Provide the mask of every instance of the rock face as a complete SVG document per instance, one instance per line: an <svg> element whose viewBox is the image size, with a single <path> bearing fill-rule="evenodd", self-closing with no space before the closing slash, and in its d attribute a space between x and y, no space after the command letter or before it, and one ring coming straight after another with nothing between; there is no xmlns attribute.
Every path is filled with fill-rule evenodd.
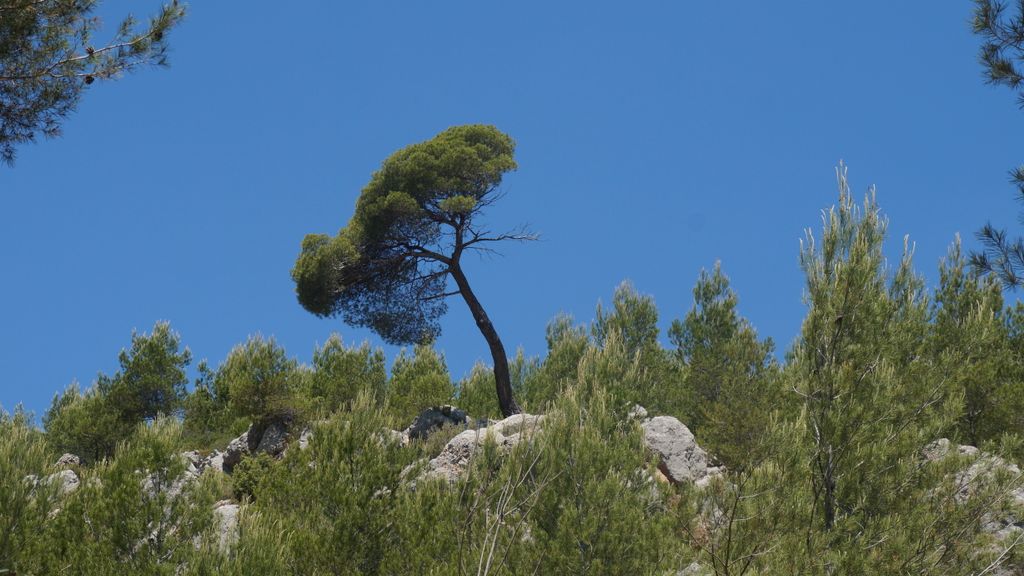
<svg viewBox="0 0 1024 576"><path fill-rule="evenodd" d="M233 469L241 460L245 456L249 454L249 445L248 438L249 432L247 431L229 443L224 452L222 462L222 470L229 474Z"/></svg>
<svg viewBox="0 0 1024 576"><path fill-rule="evenodd" d="M263 452L275 457L283 453L288 441L289 435L284 424L275 422L267 426L262 433L255 451L257 453Z"/></svg>
<svg viewBox="0 0 1024 576"><path fill-rule="evenodd" d="M646 420L642 425L646 447L659 457L659 469L669 482L676 484L687 482L695 483L699 486L707 485L711 478L722 473L721 468L709 467L706 452L699 446L690 430L677 419L670 416L659 416Z"/></svg>
<svg viewBox="0 0 1024 576"><path fill-rule="evenodd" d="M403 434L410 439L417 439L426 437L435 430L447 425L465 426L469 424L469 418L465 412L453 406L446 405L426 409L417 416Z"/></svg>
<svg viewBox="0 0 1024 576"><path fill-rule="evenodd" d="M205 460L205 465L202 471L209 470L214 470L220 472L224 472L224 453L217 450L215 450L207 456Z"/></svg>
<svg viewBox="0 0 1024 576"><path fill-rule="evenodd" d="M446 480L450 484L456 482L465 471L472 456L483 443L488 433L487 429L463 431L450 440L439 455L429 461L425 472L420 476L420 480L428 480L438 478ZM504 441L504 437L492 430L491 434L495 441L500 443Z"/></svg>

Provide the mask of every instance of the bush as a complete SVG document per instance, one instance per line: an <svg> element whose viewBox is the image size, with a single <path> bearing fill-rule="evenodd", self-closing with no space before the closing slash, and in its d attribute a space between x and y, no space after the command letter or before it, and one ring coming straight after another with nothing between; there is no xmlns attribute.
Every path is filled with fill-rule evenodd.
<svg viewBox="0 0 1024 576"><path fill-rule="evenodd" d="M404 348L399 354L392 367L392 374L388 386L388 402L393 421L399 427L404 427L425 408L451 403L455 392L444 358L428 345L417 345L411 357Z"/></svg>
<svg viewBox="0 0 1024 576"><path fill-rule="evenodd" d="M235 498L239 500L255 498L260 481L270 472L275 462L267 453L260 453L254 456L246 456L232 469L232 490Z"/></svg>
<svg viewBox="0 0 1024 576"><path fill-rule="evenodd" d="M301 384L302 374L296 361L287 357L285 352L273 339L265 340L259 335L250 338L245 344L234 348L218 371L216 389L225 391L231 411L238 416L250 418L256 422L266 422L277 418L296 415L297 410L296 393Z"/></svg>
<svg viewBox="0 0 1024 576"><path fill-rule="evenodd" d="M359 348L346 348L338 334L332 334L324 345L314 350L310 393L318 408L328 414L339 409L350 409L357 396L364 392L369 393L376 403L383 403L387 379L383 350L378 349L372 350L366 341Z"/></svg>
<svg viewBox="0 0 1024 576"><path fill-rule="evenodd" d="M53 451L58 454L67 452L77 455L86 463L93 463L112 456L118 443L129 438L137 424L120 419L117 409L100 390L94 387L83 394L74 383L61 394L55 396L51 406L44 415L43 422L47 433L46 438Z"/></svg>

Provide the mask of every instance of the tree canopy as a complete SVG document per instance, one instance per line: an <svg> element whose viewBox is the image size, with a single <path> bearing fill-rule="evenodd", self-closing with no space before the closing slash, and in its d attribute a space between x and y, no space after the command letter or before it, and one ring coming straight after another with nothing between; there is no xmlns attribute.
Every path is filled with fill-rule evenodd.
<svg viewBox="0 0 1024 576"><path fill-rule="evenodd" d="M16 146L34 141L39 134L49 137L58 135L64 118L75 109L85 89L96 80L114 79L145 64L163 66L167 64L167 33L184 18L185 8L176 1L165 6L143 27L130 15L123 20L108 43L97 44L93 37L100 27L100 20L93 15L99 4L99 0L0 0L0 160L9 164L14 161Z"/></svg>
<svg viewBox="0 0 1024 576"><path fill-rule="evenodd" d="M388 158L363 189L350 222L333 237L322 234L307 235L292 273L300 304L319 317L341 316L350 324L371 328L389 343L423 343L440 335L439 318L447 311L447 296L462 295L491 350L501 410L508 415L519 411L512 397L504 346L462 271L461 258L468 251L490 251L489 244L504 240L528 240L534 237L522 230L494 235L477 221L483 211L501 197L500 185L504 174L516 168L513 139L492 126L470 125L449 128L430 140L405 147ZM449 276L457 288L449 289Z"/></svg>
<svg viewBox="0 0 1024 576"><path fill-rule="evenodd" d="M994 85L1004 85L1017 92L1019 105L1024 109L1024 31L1024 1L1018 0L1013 14L1007 14L1005 4L997 0L975 0L973 31L984 39L979 55L987 82ZM1024 238L1009 238L1005 229L998 229L989 222L976 234L983 245L983 250L971 254L971 262L975 269L982 272L995 274L1008 287L1024 286ZM1024 202L1024 165L1010 171L1010 176L1018 191L1018 199Z"/></svg>

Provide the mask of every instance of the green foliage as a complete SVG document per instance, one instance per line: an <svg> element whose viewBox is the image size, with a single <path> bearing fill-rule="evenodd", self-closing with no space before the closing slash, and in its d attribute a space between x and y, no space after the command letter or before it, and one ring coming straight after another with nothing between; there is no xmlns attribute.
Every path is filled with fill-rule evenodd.
<svg viewBox="0 0 1024 576"><path fill-rule="evenodd" d="M989 83L1006 86L1014 90L1019 90L1024 82L1024 75L1021 70L1024 59L1024 9L1019 3L1013 14L1007 15L1004 3L997 0L974 0L975 7L972 25L974 33L982 37L983 41L979 56ZM1019 96L1021 105L1024 106L1024 91Z"/></svg>
<svg viewBox="0 0 1024 576"><path fill-rule="evenodd" d="M595 394L601 392L607 395L609 401L621 414L625 414L634 404L642 404L650 398L654 380L640 353L631 353L623 338L616 329L609 333L601 347L589 346L580 359L575 383L584 394Z"/></svg>
<svg viewBox="0 0 1024 576"><path fill-rule="evenodd" d="M758 446L773 410L783 408L782 395L778 389L777 368L772 356L773 344L771 340L759 341L755 329L735 311L738 300L717 262L711 274L702 270L694 290L694 306L682 321L674 319L669 332L676 360L686 367L683 384L661 392L662 400L670 412L682 416L705 447L731 469L738 469L758 460Z"/></svg>
<svg viewBox="0 0 1024 576"><path fill-rule="evenodd" d="M278 418L296 416L296 393L301 384L302 376L297 362L287 356L285 351L272 339L264 339L260 336L249 337L245 344L234 348L218 371L215 385L220 390L225 390L229 408L236 415L250 418L256 422L265 422Z"/></svg>
<svg viewBox="0 0 1024 576"><path fill-rule="evenodd" d="M501 413L494 392L494 380L493 371L487 366L479 362L473 366L469 375L457 383L457 396L455 404L473 418L478 419L486 418L501 419Z"/></svg>
<svg viewBox="0 0 1024 576"><path fill-rule="evenodd" d="M491 202L505 172L516 169L513 139L490 126L473 125L450 128L427 141L409 146L388 157L361 193L352 220L333 238L323 235L309 235L303 240L301 253L292 272L300 303L311 312L320 316L343 315L347 323L371 328L391 343L422 343L439 335L438 318L446 312L445 293L448 274L457 267L460 253L479 237L472 232L471 221ZM458 246L441 246L444 228L452 228L459 237Z"/></svg>
<svg viewBox="0 0 1024 576"><path fill-rule="evenodd" d="M290 536L276 552L289 566L288 573L301 574L330 573L380 574L380 566L387 552L398 553L389 546L396 523L393 513L399 492L400 474L409 457L391 438L383 433L386 421L383 414L364 393L357 400L352 413L338 414L316 428L309 448L303 452L294 451L258 484L256 499L265 526L280 522ZM239 563L251 566L251 560L241 557L241 550L246 548L250 535L244 531L240 543Z"/></svg>
<svg viewBox="0 0 1024 576"><path fill-rule="evenodd" d="M17 551L12 566L19 574L57 574L71 566L75 573L112 576L126 573L173 574L178 564L184 563L195 551L193 539L209 529L212 519L209 512L214 496L207 481L181 485L177 493L173 488L184 470L183 461L176 455L180 445L180 425L174 420L159 419L149 424L141 424L129 440L119 445L114 457L90 468L79 468L80 482L77 490L63 496L49 495L40 500L29 497L30 506L38 502L47 507L45 520L30 527L33 535L30 544Z"/></svg>
<svg viewBox="0 0 1024 576"><path fill-rule="evenodd" d="M429 345L418 345L411 356L403 349L395 360L391 372L388 388L390 413L396 425L404 428L414 417L427 408L451 403L455 392L444 358Z"/></svg>
<svg viewBox="0 0 1024 576"><path fill-rule="evenodd" d="M463 271L460 259L468 251L491 252L490 243L506 240L529 240L535 237L522 231L493 235L479 227L477 220L483 209L497 201L503 174L516 168L513 139L491 125L453 126L429 140L403 148L386 159L359 196L354 216L334 238L322 234L306 235L292 274L300 304L318 316L342 315L349 324L368 327L392 344L425 344L433 341L440 333L439 319L447 310L446 297L461 294L491 352L499 406L504 416L521 412L513 397L505 347ZM448 292L448 277L455 281L456 291Z"/></svg>
<svg viewBox="0 0 1024 576"><path fill-rule="evenodd" d="M100 374L96 385L83 394L75 383L55 398L43 419L50 443L56 450L75 454L89 461L95 461L112 454L117 443L130 435L139 422L178 412L186 395L185 386L187 380L185 369L192 359L189 350L179 351L180 337L171 330L168 323L160 322L155 325L151 334L132 334L132 346L119 354L120 370L111 377Z"/></svg>
<svg viewBox="0 0 1024 576"><path fill-rule="evenodd" d="M191 360L191 352L187 349L180 351L180 336L172 331L168 322L157 322L151 334L138 334L133 332L131 349L122 350L119 356L120 369L112 378L101 374L97 382L97 388L119 412L119 417L132 424L161 415L170 415L179 410L186 393L187 376L185 370Z"/></svg>
<svg viewBox="0 0 1024 576"><path fill-rule="evenodd" d="M22 412L16 412L13 416L0 409L0 510L4 510L0 517L0 574L5 569L16 569L22 564L18 561L24 551L37 547L38 531L42 529L57 497L54 483L38 482L38 475L46 469L50 455L44 437L31 427L29 420Z"/></svg>
<svg viewBox="0 0 1024 576"><path fill-rule="evenodd" d="M591 328L594 341L602 344L613 332L617 332L627 354L632 355L642 354L659 348L658 341L659 330L657 326L658 312L652 297L639 294L629 281L625 281L614 290L611 310L606 312L598 302L594 323Z"/></svg>
<svg viewBox="0 0 1024 576"><path fill-rule="evenodd" d="M1013 355L1000 287L997 280L990 276L980 278L977 272L967 269L958 238L940 267L940 284L935 296L932 330L929 339L930 352L948 379L950 388L963 397L964 405L952 435L968 445L979 446L984 442L995 440L1006 431L1021 430L1020 414L1024 406L1024 396L1021 392L1019 376L1013 373Z"/></svg>
<svg viewBox="0 0 1024 576"><path fill-rule="evenodd" d="M96 0L44 0L28 2L21 0L1 0L0 5L0 160L13 163L16 145L33 141L39 133L50 138L59 134L62 120L75 109L84 90L97 79L113 79L144 65L166 65L167 35L184 17L185 8L176 1L162 7L146 26L140 28L131 16L124 19L108 43L95 44L94 37L100 26L100 20L93 15L100 3Z"/></svg>
<svg viewBox="0 0 1024 576"><path fill-rule="evenodd" d="M456 405L467 412L471 417L477 419L481 418L502 419L502 414L495 395L495 383L493 371L489 366L479 362L473 366L469 375L458 383ZM509 360L509 365L512 387L515 394L524 398L524 405L528 411L544 411L534 410L527 392L528 386L535 384L539 375L541 363L536 357L527 358L520 347L515 356Z"/></svg>
<svg viewBox="0 0 1024 576"><path fill-rule="evenodd" d="M556 400L571 382L575 382L580 361L591 344L585 328L575 324L571 316L561 314L553 319L546 328L547 354L538 369L531 371L530 377L523 379L523 392L524 404L531 407L534 411L543 411L547 404Z"/></svg>
<svg viewBox="0 0 1024 576"><path fill-rule="evenodd" d="M262 452L254 456L246 456L233 468L231 478L233 495L237 500L252 499L256 494L260 481L270 473L275 461L268 455Z"/></svg>
<svg viewBox="0 0 1024 576"><path fill-rule="evenodd" d="M532 571L550 574L612 574L651 573L679 566L686 548L671 536L671 519L664 511L658 489L654 486L645 464L642 436L636 423L623 420L609 396L600 389L585 392L583 388L568 392L550 413L535 443L522 443L505 459L495 487L515 486L510 502L524 502L530 537L525 543L515 542L518 533L507 534L504 544L524 548L512 557L507 573L516 574ZM477 515L478 520L486 520L490 515ZM507 533L512 527L502 527Z"/></svg>
<svg viewBox="0 0 1024 576"><path fill-rule="evenodd" d="M1012 14L1006 14L1006 4L999 0L974 0L973 31L984 40L978 56L989 84L1006 86L1018 93L1018 101L1024 107L1024 91L1022 87L1022 66L1024 62L1024 3L1017 2ZM1018 287L1024 284L1024 238L1018 237L1011 240L1004 229L999 229L988 223L976 234L983 245L982 250L971 253L971 263L976 270L996 276L1008 287ZM1017 188L1018 198L1024 202L1024 166L1020 166L1010 172L1011 179Z"/></svg>
<svg viewBox="0 0 1024 576"><path fill-rule="evenodd" d="M112 455L118 442L128 437L136 425L121 419L117 407L110 404L107 398L95 387L82 394L77 384L73 383L61 394L55 396L51 406L44 415L43 421L47 434L47 441L56 453L73 453L87 462L95 462Z"/></svg>
<svg viewBox="0 0 1024 576"><path fill-rule="evenodd" d="M313 372L311 376L311 394L320 409L329 413L341 409L349 409L359 393L367 392L379 403L384 401L387 379L383 350L372 350L366 341L359 348L346 348L338 334L333 334L323 346L315 349L313 353Z"/></svg>
<svg viewBox="0 0 1024 576"><path fill-rule="evenodd" d="M815 530L834 531L852 538L906 500L909 490L916 486L914 464L910 459L951 424L959 408L959 395L950 393L947 376L937 371L924 352L929 306L918 277L913 274L909 248L895 271L887 271L882 249L886 226L871 193L859 211L850 196L844 166L838 173L840 197L838 206L827 212L820 244L809 232L800 259L807 278L808 314L788 368L789 383L802 399L807 421L805 438L813 497L810 501L816 521Z"/></svg>
<svg viewBox="0 0 1024 576"><path fill-rule="evenodd" d="M217 373L210 369L206 361L201 361L198 367L198 375L192 393L187 396L184 402L183 435L186 439L185 444L193 448L209 448L222 446L242 432L234 425L236 418L230 409L227 395L228 391L225 380L221 378L218 386ZM249 420L243 420L241 428L248 427Z"/></svg>

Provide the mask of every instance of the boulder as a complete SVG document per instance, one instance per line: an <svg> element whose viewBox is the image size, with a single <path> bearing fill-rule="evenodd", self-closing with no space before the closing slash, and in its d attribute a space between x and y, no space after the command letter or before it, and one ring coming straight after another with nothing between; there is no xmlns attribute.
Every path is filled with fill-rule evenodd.
<svg viewBox="0 0 1024 576"><path fill-rule="evenodd" d="M58 468L68 468L74 466L80 466L81 464L80 458L76 455L68 453L64 453L57 461L55 465Z"/></svg>
<svg viewBox="0 0 1024 576"><path fill-rule="evenodd" d="M181 453L179 455L185 465L187 472L196 475L201 474L208 464L208 460L201 455L198 451L193 450Z"/></svg>
<svg viewBox="0 0 1024 576"><path fill-rule="evenodd" d="M627 414L627 418L631 420L637 420L643 422L648 418L648 411L642 406L638 404L634 404L630 409Z"/></svg>
<svg viewBox="0 0 1024 576"><path fill-rule="evenodd" d="M229 443L223 455L222 462L222 470L227 473L231 472L234 466L238 464L242 458L250 453L249 448L249 443L248 438L249 432L247 431Z"/></svg>
<svg viewBox="0 0 1024 576"><path fill-rule="evenodd" d="M311 440L312 440L313 434L312 430L306 427L301 433L298 440L298 446L299 450L306 450L308 447Z"/></svg>
<svg viewBox="0 0 1024 576"><path fill-rule="evenodd" d="M56 486L57 491L60 496L68 495L78 489L80 484L80 480L77 474L71 470L65 469L50 475L45 478L46 483Z"/></svg>
<svg viewBox="0 0 1024 576"><path fill-rule="evenodd" d="M469 424L470 420L465 412L453 406L445 405L444 406L432 407L422 411L402 433L410 439L420 439L429 436L433 431L446 425L465 426Z"/></svg>
<svg viewBox="0 0 1024 576"><path fill-rule="evenodd" d="M713 573L708 570L698 562L694 561L686 567L676 573L676 576L705 576Z"/></svg>
<svg viewBox="0 0 1024 576"><path fill-rule="evenodd" d="M505 438L501 433L489 428L474 430L466 430L460 433L450 440L438 456L428 461L425 469L417 480L428 480L438 478L446 480L450 484L455 483L465 472L471 458L489 435L494 441L500 445L504 444ZM402 472L406 474L412 467Z"/></svg>
<svg viewBox="0 0 1024 576"><path fill-rule="evenodd" d="M439 478L446 480L449 484L454 483L464 474L472 457L487 438L491 438L501 450L509 450L516 445L524 438L528 438L539 429L545 417L541 415L517 414L500 421L492 422L485 428L465 430L454 437L447 443L438 456L428 461L425 469L417 480ZM406 474L415 467L411 466L402 473Z"/></svg>
<svg viewBox="0 0 1024 576"><path fill-rule="evenodd" d="M271 456L276 457L280 455L284 452L289 436L286 426L283 423L275 422L268 425L263 431L255 450L256 453L266 453Z"/></svg>
<svg viewBox="0 0 1024 576"><path fill-rule="evenodd" d="M216 503L213 510L215 528L217 532L217 542L219 549L222 553L227 553L230 549L237 541L239 537L239 522L238 520L240 508L238 504L228 500L223 500Z"/></svg>
<svg viewBox="0 0 1024 576"><path fill-rule="evenodd" d="M224 472L224 454L216 449L205 458L202 470L204 472L208 470L214 470L218 472Z"/></svg>
<svg viewBox="0 0 1024 576"><path fill-rule="evenodd" d="M721 474L721 468L709 468L707 454L698 444L689 429L676 418L669 416L659 416L646 420L642 425L646 447L659 457L658 468L672 484L678 484L684 482L698 483L711 475Z"/></svg>
<svg viewBox="0 0 1024 576"><path fill-rule="evenodd" d="M510 416L502 420L488 424L487 429L497 432L507 437L525 432L531 433L539 429L545 417L544 415L534 415L522 413Z"/></svg>

